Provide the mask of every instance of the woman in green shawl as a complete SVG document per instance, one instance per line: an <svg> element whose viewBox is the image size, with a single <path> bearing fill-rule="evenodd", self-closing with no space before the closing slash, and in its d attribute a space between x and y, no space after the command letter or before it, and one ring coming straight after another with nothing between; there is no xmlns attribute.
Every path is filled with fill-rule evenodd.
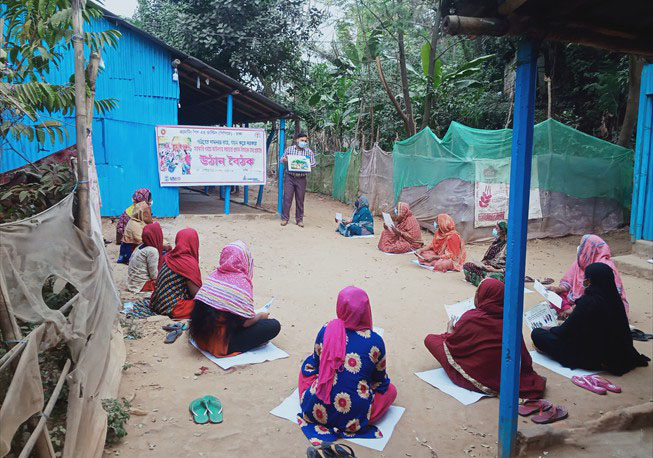
<svg viewBox="0 0 653 458"><path fill-rule="evenodd" d="M477 287L485 277L494 278L503 282L505 279L506 253L507 245L507 222L503 221L497 223L493 230L493 234L495 238L486 252L481 262L468 262L463 265L463 272L467 281Z"/></svg>

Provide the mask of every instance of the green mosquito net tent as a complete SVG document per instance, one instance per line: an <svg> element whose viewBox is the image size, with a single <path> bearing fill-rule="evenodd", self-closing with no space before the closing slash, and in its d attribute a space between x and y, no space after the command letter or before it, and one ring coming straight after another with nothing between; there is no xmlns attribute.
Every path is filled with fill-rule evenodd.
<svg viewBox="0 0 653 458"><path fill-rule="evenodd" d="M401 200L410 204L413 212L424 227L429 227L438 213L448 213L454 218L461 234L467 241L488 238L495 223L507 218L512 134L511 129L493 130L475 129L453 122L443 138L439 139L428 128L405 140L395 143L393 151L392 187L395 202ZM629 208L632 190L633 151L585 134L554 120L548 120L535 126L533 160L529 214L529 238L535 238L590 233L602 233L620 227Z"/></svg>

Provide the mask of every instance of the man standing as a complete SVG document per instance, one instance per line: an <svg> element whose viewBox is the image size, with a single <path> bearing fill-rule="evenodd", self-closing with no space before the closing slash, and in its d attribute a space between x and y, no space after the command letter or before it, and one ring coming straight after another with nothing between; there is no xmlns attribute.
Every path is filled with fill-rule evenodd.
<svg viewBox="0 0 653 458"><path fill-rule="evenodd" d="M294 195L296 214L296 224L301 227L304 227L303 219L304 213L304 200L307 183L307 174L310 172L289 172L287 167L288 161L288 156L304 156L310 159L311 168L315 167L316 163L313 151L308 146L308 139L306 133L300 132L294 135L293 144L286 149L283 154L281 160L286 172L284 177L281 225L286 226L289 220L289 214Z"/></svg>

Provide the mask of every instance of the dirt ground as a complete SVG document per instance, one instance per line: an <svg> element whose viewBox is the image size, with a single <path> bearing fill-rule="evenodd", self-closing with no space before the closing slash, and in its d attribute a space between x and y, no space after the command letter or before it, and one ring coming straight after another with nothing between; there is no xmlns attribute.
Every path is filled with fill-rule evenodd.
<svg viewBox="0 0 653 458"><path fill-rule="evenodd" d="M190 226L199 231L201 268L205 277L216 266L222 246L239 238L249 244L255 260L254 284L255 298L259 306L276 296L271 315L283 323L280 335L273 342L288 353L290 358L223 371L190 346L185 335L172 345L163 345L165 334L160 328L170 320L138 322L145 335L139 340L126 340L128 368L124 371L120 393L147 415L133 415L128 426L128 436L118 445L107 448L107 453L127 457L155 456L278 457L303 457L308 443L298 426L268 413L295 389L300 362L311 352L314 338L321 325L335 316L335 299L342 287L354 284L366 290L371 299L375 326L383 327L388 356L388 373L399 392L395 404L407 408L383 453L355 445L359 457L454 457L458 456L495 457L499 400L489 397L467 407L417 378L413 373L439 367L422 343L426 334L444 332L447 320L444 306L473 296L476 288L465 282L461 273L434 273L410 264L412 256L386 256L376 248L379 239L345 239L335 232L334 212L351 213L346 205L318 195L307 194L304 230L291 223L283 229L276 217L182 215L174 220L161 220L166 239L173 241L176 231ZM547 378L546 398L569 409L569 419L559 425L575 426L596 418L610 410L653 401L653 366L640 368L622 377L610 377L623 388L623 393L598 396L573 385L570 380L536 365L536 370ZM578 236L534 241L528 243L527 274L538 279L548 275L558 281L575 258ZM623 280L631 306L631 323L648 333L653 329L653 288L650 281L625 275ZM597 454L574 447L531 456L639 456L650 456L652 440L650 429L628 437L629 450L620 449L621 440L608 440ZM191 400L209 393L220 398L224 405L224 423L217 425L194 425L187 410ZM626 231L605 235L615 255L627 253L630 245ZM113 273L121 293L125 291L127 266L117 264ZM468 259L481 259L487 244L468 245ZM653 342L636 342L636 348L651 358ZM104 221L105 238L113 241L115 227L109 220ZM537 293L524 296L526 309L542 300ZM272 207L277 193L266 192L265 202ZM111 259L117 259L118 247L112 244L108 246ZM203 365L211 370L198 378L193 375ZM533 347L525 330L527 347ZM520 419L520 425L529 424L529 419ZM430 234L424 233L424 241L430 240Z"/></svg>

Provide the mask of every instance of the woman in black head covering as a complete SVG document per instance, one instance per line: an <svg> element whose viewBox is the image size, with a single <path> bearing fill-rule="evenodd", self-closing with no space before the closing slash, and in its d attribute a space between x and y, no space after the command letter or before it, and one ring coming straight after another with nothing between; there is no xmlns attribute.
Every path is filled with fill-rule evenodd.
<svg viewBox="0 0 653 458"><path fill-rule="evenodd" d="M532 340L537 349L553 358L564 366L571 368L580 368L588 370L604 370L616 375L622 375L636 367L647 366L649 358L637 352L634 347L624 306L616 286L612 269L604 263L593 263L585 269L584 295L577 299L575 309L562 325L548 329L534 329L531 335Z"/></svg>

